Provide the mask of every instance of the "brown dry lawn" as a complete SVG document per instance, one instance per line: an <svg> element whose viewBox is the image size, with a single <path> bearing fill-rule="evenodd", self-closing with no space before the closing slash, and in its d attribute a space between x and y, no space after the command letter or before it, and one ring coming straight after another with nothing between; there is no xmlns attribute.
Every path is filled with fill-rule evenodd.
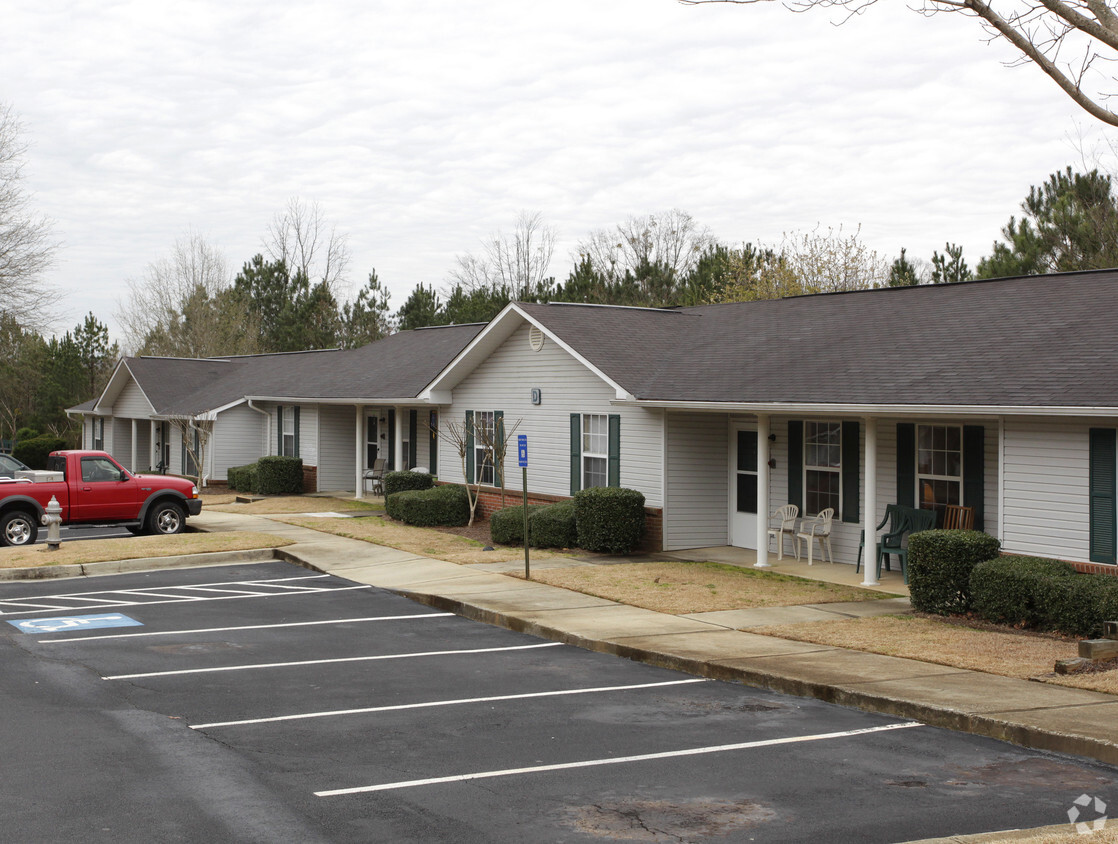
<svg viewBox="0 0 1118 844"><path fill-rule="evenodd" d="M653 562L544 570L532 576L537 581L656 611L673 614L684 614L710 611L868 600L895 597L886 593L710 562Z"/></svg>
<svg viewBox="0 0 1118 844"><path fill-rule="evenodd" d="M376 511L384 509L383 499L365 499L339 498L312 496L284 496L270 497L249 503L236 503L236 494L208 494L203 496L203 513L207 510L254 515L285 514L316 512Z"/></svg>
<svg viewBox="0 0 1118 844"><path fill-rule="evenodd" d="M475 564L523 560L523 548L511 546L496 546L494 550L484 551L485 543L450 532L410 526L379 516L358 519L304 518L294 516L281 518L284 522L333 534L366 541L426 556L461 564ZM531 559L540 560L570 557L567 553L532 549Z"/></svg>
<svg viewBox="0 0 1118 844"><path fill-rule="evenodd" d="M1005 629L976 628L952 619L909 616L885 616L876 618L848 619L800 624L749 628L749 632L789 639L913 659L1020 679L1034 679L1050 683L1114 694L1118 694L1118 670L1057 676L1053 671L1056 660L1077 657L1077 640L1066 637Z"/></svg>
<svg viewBox="0 0 1118 844"><path fill-rule="evenodd" d="M50 551L44 541L33 546L16 548L8 547L0 548L0 568L15 568L89 563L110 560L122 560L277 547L290 544L290 540L264 533L252 532L217 532L213 533L185 533L172 536L141 536L64 542L57 551Z"/></svg>

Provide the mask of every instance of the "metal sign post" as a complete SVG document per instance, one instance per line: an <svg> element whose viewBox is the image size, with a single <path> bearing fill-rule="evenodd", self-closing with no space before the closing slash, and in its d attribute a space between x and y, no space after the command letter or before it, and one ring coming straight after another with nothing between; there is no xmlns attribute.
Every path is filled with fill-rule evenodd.
<svg viewBox="0 0 1118 844"><path fill-rule="evenodd" d="M531 580L528 536L529 531L528 522L528 484L527 477L528 455L527 438L525 434L518 434L518 463L522 470L523 514L523 535L525 562L525 579Z"/></svg>

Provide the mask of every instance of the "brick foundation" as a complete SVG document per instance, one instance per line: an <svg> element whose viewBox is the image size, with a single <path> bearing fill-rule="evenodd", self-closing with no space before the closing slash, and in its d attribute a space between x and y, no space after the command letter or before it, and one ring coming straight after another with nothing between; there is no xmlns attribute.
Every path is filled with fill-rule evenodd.
<svg viewBox="0 0 1118 844"><path fill-rule="evenodd" d="M318 492L317 471L317 467L304 464L302 468L303 478L303 493Z"/></svg>
<svg viewBox="0 0 1118 844"><path fill-rule="evenodd" d="M662 537L663 523L662 508L645 507L645 533L635 552L650 552L661 551L663 543ZM479 491L477 514L478 519L488 520L493 513L502 509L500 488L482 486ZM568 496L529 492L527 501L531 505L546 505L572 499ZM523 501L523 492L506 490L504 497L504 507L520 506Z"/></svg>

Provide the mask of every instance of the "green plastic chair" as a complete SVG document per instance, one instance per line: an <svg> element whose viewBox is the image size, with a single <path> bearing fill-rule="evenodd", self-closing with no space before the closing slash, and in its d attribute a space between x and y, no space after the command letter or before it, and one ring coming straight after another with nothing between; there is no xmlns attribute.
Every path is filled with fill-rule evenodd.
<svg viewBox="0 0 1118 844"><path fill-rule="evenodd" d="M938 515L935 511L904 507L899 509L901 524L883 536L878 544L877 557L877 577L881 576L882 563L884 562L886 570L891 570L888 557L893 555L897 557L903 577L903 582L908 585L907 558L908 548L902 544L905 536L932 529L936 526Z"/></svg>

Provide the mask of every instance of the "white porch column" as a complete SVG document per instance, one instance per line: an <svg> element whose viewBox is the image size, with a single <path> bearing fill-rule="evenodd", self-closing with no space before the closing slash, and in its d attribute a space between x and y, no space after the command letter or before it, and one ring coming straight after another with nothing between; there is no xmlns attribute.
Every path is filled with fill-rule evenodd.
<svg viewBox="0 0 1118 844"><path fill-rule="evenodd" d="M131 421L131 462L129 466L130 471L135 472L137 464L137 421L134 417Z"/></svg>
<svg viewBox="0 0 1118 844"><path fill-rule="evenodd" d="M771 567L768 561L769 493L769 445L770 423L768 414L757 414L757 504L756 527L756 561L754 565L759 568Z"/></svg>
<svg viewBox="0 0 1118 844"><path fill-rule="evenodd" d="M406 409L398 406L395 409L395 438L392 444L394 456L394 466L396 471L402 471L405 467L405 463L403 447L403 435L407 422Z"/></svg>
<svg viewBox="0 0 1118 844"><path fill-rule="evenodd" d="M355 498L361 500L364 496L364 481L363 474L364 452L365 405L356 405L355 411Z"/></svg>
<svg viewBox="0 0 1118 844"><path fill-rule="evenodd" d="M863 529L865 538L863 552L863 561L864 578L862 586L878 586L876 567L876 520L877 508L876 493L877 445L877 420L873 417L865 417L865 453Z"/></svg>
<svg viewBox="0 0 1118 844"><path fill-rule="evenodd" d="M158 441L158 423L152 419L149 423L149 439L150 465L153 472L157 470L155 468L161 460L160 447Z"/></svg>

